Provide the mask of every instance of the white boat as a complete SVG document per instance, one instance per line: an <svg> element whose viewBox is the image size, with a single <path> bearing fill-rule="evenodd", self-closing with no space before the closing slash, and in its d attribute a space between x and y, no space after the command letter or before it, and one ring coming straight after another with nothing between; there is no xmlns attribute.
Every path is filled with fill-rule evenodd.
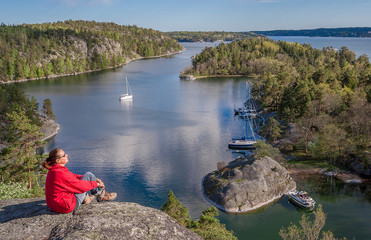
<svg viewBox="0 0 371 240"><path fill-rule="evenodd" d="M122 100L131 100L133 97L132 93L127 77L126 78L126 93L125 93L121 95L120 95L119 99Z"/></svg>
<svg viewBox="0 0 371 240"><path fill-rule="evenodd" d="M228 147L232 149L254 149L255 147L254 145L256 142L257 141L253 139L249 139L244 137L243 138L237 139L233 139L229 142Z"/></svg>
<svg viewBox="0 0 371 240"><path fill-rule="evenodd" d="M254 145L257 141L249 119L250 118L246 117L244 119L245 123L244 130L245 130L245 134L244 137L236 139L232 139L228 144L228 147L232 149L255 149L255 147ZM247 131L248 125L251 132L251 136L247 137Z"/></svg>
<svg viewBox="0 0 371 240"><path fill-rule="evenodd" d="M313 209L315 206L315 202L311 197L307 195L307 192L303 191L302 191L293 190L287 193L290 201L296 205L302 208L309 209Z"/></svg>

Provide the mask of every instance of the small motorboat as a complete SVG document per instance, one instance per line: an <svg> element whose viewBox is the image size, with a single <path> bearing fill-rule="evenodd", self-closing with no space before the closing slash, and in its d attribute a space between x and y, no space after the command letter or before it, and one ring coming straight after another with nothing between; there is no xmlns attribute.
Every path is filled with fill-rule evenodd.
<svg viewBox="0 0 371 240"><path fill-rule="evenodd" d="M302 208L307 209L312 209L315 207L315 203L316 203L311 197L307 195L308 193L304 191L301 191L293 190L287 193L287 194L289 198L289 201Z"/></svg>

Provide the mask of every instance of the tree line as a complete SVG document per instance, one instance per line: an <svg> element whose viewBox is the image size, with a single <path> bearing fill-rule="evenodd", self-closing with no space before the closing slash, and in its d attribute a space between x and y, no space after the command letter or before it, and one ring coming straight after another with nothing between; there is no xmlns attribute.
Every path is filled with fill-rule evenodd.
<svg viewBox="0 0 371 240"><path fill-rule="evenodd" d="M324 28L312 29L290 30L282 30L260 31L254 31L254 33L258 34L262 34L268 36L300 36L323 37L371 37L371 27L349 27L347 28Z"/></svg>
<svg viewBox="0 0 371 240"><path fill-rule="evenodd" d="M180 42L207 42L224 41L228 41L239 40L251 37L256 37L260 35L252 32L235 32L213 31L206 32L198 31L174 31L172 32L167 32L170 36Z"/></svg>
<svg viewBox="0 0 371 240"><path fill-rule="evenodd" d="M10 25L0 24L0 81L4 82L13 80L43 78L54 76L73 74L89 71L104 69L121 65L133 59L164 55L174 53L183 49L183 48L178 42L167 35L152 29L146 29L135 26L124 26L113 23L89 21L69 21L37 24Z"/></svg>
<svg viewBox="0 0 371 240"><path fill-rule="evenodd" d="M264 38L252 38L233 42L228 44L222 43L216 47L206 47L201 53L194 56L192 62L192 67L186 70L183 74L191 74L197 76L226 76L230 75L253 76L253 92L255 97L267 111L277 111L279 122L285 124L294 123L299 127L301 138L293 148L303 150L306 154L319 159L326 159L333 163L339 161L344 162L357 156L362 161L367 162L367 152L371 147L371 65L367 55L356 56L354 52L343 46L339 51L327 46L321 50L312 48L310 44L301 44L282 41L275 41ZM277 123L271 123L273 132L277 134ZM273 139L277 141L277 135Z"/></svg>

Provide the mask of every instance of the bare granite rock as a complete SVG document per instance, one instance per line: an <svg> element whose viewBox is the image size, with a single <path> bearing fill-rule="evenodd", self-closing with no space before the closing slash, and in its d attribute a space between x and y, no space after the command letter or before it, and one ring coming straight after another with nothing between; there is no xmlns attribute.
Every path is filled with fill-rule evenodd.
<svg viewBox="0 0 371 240"><path fill-rule="evenodd" d="M159 210L142 206L136 203L116 202L108 202L100 203L96 202L80 206L78 210L73 214L60 214L52 212L47 206L44 198L35 198L31 199L22 199L0 200L0 233L1 239L109 239L193 239L201 239L199 236L181 225L165 213Z"/></svg>
<svg viewBox="0 0 371 240"><path fill-rule="evenodd" d="M57 124L54 120L48 119L43 119L43 123L41 129L40 127L40 131L44 134L44 136L42 140L44 141L51 138L57 134L59 132L60 128L59 124Z"/></svg>
<svg viewBox="0 0 371 240"><path fill-rule="evenodd" d="M238 159L229 163L226 168L220 171L214 171L205 176L202 184L204 194L212 204L224 211L233 213L242 212L247 212L258 208L268 204L280 198L289 191L296 188L296 183L290 176L284 167L283 167L276 161L269 157L264 157L260 159L254 159L250 156Z"/></svg>

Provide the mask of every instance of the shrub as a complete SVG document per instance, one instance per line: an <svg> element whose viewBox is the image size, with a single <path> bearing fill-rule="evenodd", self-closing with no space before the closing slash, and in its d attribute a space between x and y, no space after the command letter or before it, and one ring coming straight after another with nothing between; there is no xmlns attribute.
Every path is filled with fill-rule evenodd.
<svg viewBox="0 0 371 240"><path fill-rule="evenodd" d="M0 181L0 200L8 199L21 198L29 198L33 196L33 191L27 188L27 183L23 183L19 182L15 183L14 182L6 183L1 183Z"/></svg>
<svg viewBox="0 0 371 240"><path fill-rule="evenodd" d="M181 224L194 232L201 237L206 240L237 240L237 237L235 237L233 232L226 229L225 225L220 223L218 219L213 216L218 216L218 212L215 207L211 207L204 211L203 212L199 219L195 220L190 219L190 215L188 213L188 208L184 207L180 202L175 196L171 190L170 190L168 194L168 198L166 203L160 209L165 212Z"/></svg>

